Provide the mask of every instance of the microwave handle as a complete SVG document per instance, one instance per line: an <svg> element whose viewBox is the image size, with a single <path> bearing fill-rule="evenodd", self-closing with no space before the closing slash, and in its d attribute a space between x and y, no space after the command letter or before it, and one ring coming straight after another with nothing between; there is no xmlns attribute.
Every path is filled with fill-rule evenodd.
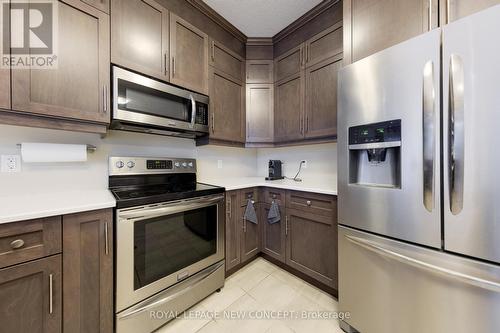
<svg viewBox="0 0 500 333"><path fill-rule="evenodd" d="M190 94L189 97L191 101L192 108L191 117L190 128L194 128L196 116L196 102L192 94Z"/></svg>

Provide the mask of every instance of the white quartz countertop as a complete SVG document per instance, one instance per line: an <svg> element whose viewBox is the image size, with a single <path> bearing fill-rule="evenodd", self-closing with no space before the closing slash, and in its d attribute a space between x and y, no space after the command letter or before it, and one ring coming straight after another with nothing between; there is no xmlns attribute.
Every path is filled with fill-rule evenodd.
<svg viewBox="0 0 500 333"><path fill-rule="evenodd" d="M264 177L243 177L239 178L217 179L209 179L205 180L201 179L199 181L203 183L224 187L228 191L253 187L260 187L258 186L284 189L317 193L332 195L337 195L337 183L336 179L323 179L311 180L305 179L301 182L296 182L292 180L288 179L270 181L266 181Z"/></svg>
<svg viewBox="0 0 500 333"><path fill-rule="evenodd" d="M78 191L46 192L29 194L5 196L0 196L0 224L4 223L27 220L37 218L47 217L101 209L115 207L116 203L115 199L111 193L106 189L100 190L84 190Z"/></svg>

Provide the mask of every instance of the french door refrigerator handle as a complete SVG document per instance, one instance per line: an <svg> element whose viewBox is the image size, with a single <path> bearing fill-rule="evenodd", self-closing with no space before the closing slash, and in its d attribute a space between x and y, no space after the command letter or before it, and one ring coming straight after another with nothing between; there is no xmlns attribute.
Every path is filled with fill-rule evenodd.
<svg viewBox="0 0 500 333"><path fill-rule="evenodd" d="M435 169L436 143L436 122L435 101L436 95L434 73L434 65L433 61L429 61L424 65L423 76L423 93L422 116L423 142L423 203L428 212L432 212L434 208L434 199L435 179L434 175Z"/></svg>
<svg viewBox="0 0 500 333"><path fill-rule="evenodd" d="M450 205L450 210L453 215L459 214L463 208L464 180L464 67L462 58L456 54L452 54L450 58L449 97L449 103L448 154L449 189Z"/></svg>
<svg viewBox="0 0 500 333"><path fill-rule="evenodd" d="M350 242L365 249L384 257L389 258L414 267L425 270L431 273L438 274L484 289L496 292L500 292L500 283L474 276L473 276L435 265L405 255L386 248L374 242L357 237L345 235L345 238Z"/></svg>

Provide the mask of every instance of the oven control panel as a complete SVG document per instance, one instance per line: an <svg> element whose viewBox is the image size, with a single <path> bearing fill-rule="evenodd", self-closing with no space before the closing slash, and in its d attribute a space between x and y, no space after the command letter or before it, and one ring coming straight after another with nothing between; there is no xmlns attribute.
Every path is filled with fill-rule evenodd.
<svg viewBox="0 0 500 333"><path fill-rule="evenodd" d="M196 173L196 159L170 158L159 158L125 157L109 157L109 175L145 174L166 173Z"/></svg>

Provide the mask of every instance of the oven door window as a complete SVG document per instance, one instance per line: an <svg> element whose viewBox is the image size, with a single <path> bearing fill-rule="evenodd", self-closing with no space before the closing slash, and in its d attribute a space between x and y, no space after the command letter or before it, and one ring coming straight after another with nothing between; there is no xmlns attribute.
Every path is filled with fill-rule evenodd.
<svg viewBox="0 0 500 333"><path fill-rule="evenodd" d="M184 98L161 91L120 79L118 79L118 97L117 101L119 109L129 111L171 119L186 122L190 122L192 109L190 99Z"/></svg>
<svg viewBox="0 0 500 333"><path fill-rule="evenodd" d="M217 205L211 206L189 211L137 221L134 224L134 289L136 290L189 266L216 253L217 249Z"/></svg>

